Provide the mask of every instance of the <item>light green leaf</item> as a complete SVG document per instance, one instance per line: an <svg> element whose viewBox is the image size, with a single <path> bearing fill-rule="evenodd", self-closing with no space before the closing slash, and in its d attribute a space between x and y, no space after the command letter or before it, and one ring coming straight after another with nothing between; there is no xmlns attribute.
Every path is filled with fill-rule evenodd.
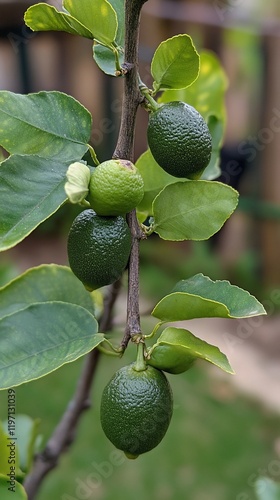
<svg viewBox="0 0 280 500"><path fill-rule="evenodd" d="M254 485L255 490L256 494L258 500L280 500L280 484L267 477L259 477L256 481Z"/></svg>
<svg viewBox="0 0 280 500"><path fill-rule="evenodd" d="M111 4L106 0L64 0L63 5L68 12L88 29L93 35L94 39L105 45L110 45L115 40L118 26L117 15Z"/></svg>
<svg viewBox="0 0 280 500"><path fill-rule="evenodd" d="M169 185L162 190L155 199L153 203L154 231L163 239L175 241L190 240L204 240L209 238L219 230L236 208L238 201L238 193L230 187L218 182L214 182L198 180L194 181L179 182Z"/></svg>
<svg viewBox="0 0 280 500"><path fill-rule="evenodd" d="M16 431L17 445L18 449L17 451L17 455L19 459L19 466L22 471L26 473L31 469L35 453L37 452L36 444L38 436L38 431L40 420L36 419L34 420L27 415L16 414ZM8 421L4 422L4 426L7 432L8 426Z"/></svg>
<svg viewBox="0 0 280 500"><path fill-rule="evenodd" d="M228 373L234 373L226 356L220 351L218 347L212 345L196 337L189 331L185 329L172 327L167 327L162 333L155 344L152 347L148 355L148 363L157 368L171 373L178 374L183 372L190 368L195 360L199 358L207 361L215 365Z"/></svg>
<svg viewBox="0 0 280 500"><path fill-rule="evenodd" d="M212 180L220 176L221 172L220 165L220 151L222 146L223 138L223 124L221 120L214 116L209 116L207 124L212 137L212 152L210 161L208 165L202 174L201 179L206 180Z"/></svg>
<svg viewBox="0 0 280 500"><path fill-rule="evenodd" d="M92 314L95 313L94 303L90 294L86 290L82 283L75 277L69 267L52 264L45 264L28 270L0 289L0 319L36 303L63 302L82 306Z"/></svg>
<svg viewBox="0 0 280 500"><path fill-rule="evenodd" d="M105 73L111 76L116 76L116 59L113 50L107 47L101 45L97 43L94 43L93 48L93 56L95 61L100 69ZM125 17L124 0L110 0L110 3L115 10L117 15L118 27L115 41L117 46L115 47L118 51L120 65L124 64L124 47L125 25Z"/></svg>
<svg viewBox="0 0 280 500"><path fill-rule="evenodd" d="M58 210L61 205L66 201L67 197L64 188L65 180L65 176L68 166L68 162L64 163L60 160L45 159L39 156L33 155L32 156L12 155L0 165L0 251L6 250L14 246L21 241L33 231L41 222L45 220Z"/></svg>
<svg viewBox="0 0 280 500"><path fill-rule="evenodd" d="M8 463L9 455L9 448L7 447L8 441L8 437L6 433L4 431L1 421L0 422L0 451L1 449L0 458L0 474L6 475L9 471L10 468Z"/></svg>
<svg viewBox="0 0 280 500"><path fill-rule="evenodd" d="M104 340L104 335L96 333L98 328L97 322L89 311L80 306L68 303L58 302L34 304L2 318L0 322L0 389L4 389L22 384L44 376L65 364L74 361L96 347Z"/></svg>
<svg viewBox="0 0 280 500"><path fill-rule="evenodd" d="M139 206L138 204L137 211L139 215L141 212L141 217L142 221L144 220L153 213L152 204L155 198L164 187L169 184L178 182L178 178L174 177L170 175L161 168L154 159L149 149L141 155L136 162L136 166L141 174L144 182L144 196Z"/></svg>
<svg viewBox="0 0 280 500"><path fill-rule="evenodd" d="M197 274L191 278L184 280L178 282L170 294L166 296L157 304L151 314L162 321L181 321L196 318L211 317L234 318L244 318L267 314L261 303L253 296L246 291L224 280L220 281L213 281L202 274Z"/></svg>
<svg viewBox="0 0 280 500"><path fill-rule="evenodd" d="M116 76L116 61L115 56L113 51L107 47L103 46L99 44L93 44L93 56L96 63L101 70L106 74L112 76ZM124 63L124 54L122 49L118 48L119 57L119 61L121 65Z"/></svg>
<svg viewBox="0 0 280 500"><path fill-rule="evenodd" d="M117 44L121 47L124 47L125 29L125 0L109 0L109 2L112 6L116 12L118 25L116 38L115 40Z"/></svg>
<svg viewBox="0 0 280 500"><path fill-rule="evenodd" d="M0 475L0 496L1 500L11 500L11 498L14 500L28 500L27 495L22 485L19 483L15 481L15 484L14 488L9 490L10 487L11 489L11 485L8 481L10 480L9 479L8 477L1 474Z"/></svg>
<svg viewBox="0 0 280 500"><path fill-rule="evenodd" d="M189 87L182 90L166 90L159 99L159 102L167 102L180 100L189 104L196 108L207 121L208 116L213 115L225 122L225 93L228 85L227 78L219 60L215 54L211 52L205 51L200 54L200 72L198 77L194 83Z"/></svg>
<svg viewBox="0 0 280 500"><path fill-rule="evenodd" d="M151 65L151 72L155 81L153 86L155 91L169 89L182 89L192 84L198 76L199 70L199 56L193 44L191 37L185 34L181 34L168 39L160 44L156 50Z"/></svg>
<svg viewBox="0 0 280 500"><path fill-rule="evenodd" d="M92 122L90 113L75 99L60 92L42 92L26 95L17 94L7 91L0 91L0 145L11 154L18 154L39 155L45 158L58 159L64 162L70 162L81 159L88 148L87 144L90 138Z"/></svg>
<svg viewBox="0 0 280 500"><path fill-rule="evenodd" d="M79 35L90 39L94 39L93 33L84 26L79 21L68 14L57 10L54 6L51 6L44 3L39 3L30 7L29 7L25 13L24 18L25 24L33 31L63 31L75 35Z"/></svg>

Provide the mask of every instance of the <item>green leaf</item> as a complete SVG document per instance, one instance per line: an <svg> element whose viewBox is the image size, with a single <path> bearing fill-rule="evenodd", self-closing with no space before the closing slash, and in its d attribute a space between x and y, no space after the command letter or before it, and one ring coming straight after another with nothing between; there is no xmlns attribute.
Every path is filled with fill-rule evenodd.
<svg viewBox="0 0 280 500"><path fill-rule="evenodd" d="M15 94L8 91L0 91L0 145L11 154L20 154L39 155L45 158L58 159L64 162L72 162L82 158L88 148L87 144L90 138L92 122L90 113L75 99L60 92L42 92L26 95Z"/></svg>
<svg viewBox="0 0 280 500"><path fill-rule="evenodd" d="M106 74L112 76L116 76L116 62L115 55L112 49L101 45L97 43L94 43L93 48L93 56L95 61L100 69ZM110 3L113 7L117 15L118 27L115 41L117 46L118 47L114 47L118 50L120 66L124 63L124 47L125 25L125 17L124 0L110 0Z"/></svg>
<svg viewBox="0 0 280 500"><path fill-rule="evenodd" d="M192 85L182 90L166 90L159 99L159 102L167 102L180 100L189 104L196 108L207 121L209 115L214 115L224 123L225 121L225 94L228 84L226 76L219 60L212 52L205 51L200 54L200 72L198 77Z"/></svg>
<svg viewBox="0 0 280 500"><path fill-rule="evenodd" d="M204 240L209 238L219 230L236 208L238 201L238 193L232 188L221 183L200 180L194 181L179 182L166 186L153 201L154 231L162 238L166 240L178 241L187 240Z"/></svg>
<svg viewBox="0 0 280 500"><path fill-rule="evenodd" d="M45 264L28 270L18 277L0 289L0 319L36 303L61 302L82 306L94 315L95 311L95 307L91 295L86 290L82 283L75 277L69 267L52 264Z"/></svg>
<svg viewBox="0 0 280 500"><path fill-rule="evenodd" d="M193 362L198 358L203 359L215 365L228 373L234 373L226 356L220 351L218 347L212 345L196 337L189 331L185 329L172 327L167 327L162 333L155 344L152 347L148 355L148 363L158 368L171 373L181 373L189 369Z"/></svg>
<svg viewBox="0 0 280 500"><path fill-rule="evenodd" d="M9 457L9 448L7 447L8 441L8 437L6 433L4 431L1 421L0 422L0 451L1 449L0 458L0 475L6 475L9 471L10 467L8 463Z"/></svg>
<svg viewBox="0 0 280 500"><path fill-rule="evenodd" d="M11 500L11 498L14 500L28 500L27 495L22 485L15 481L15 483L14 487L12 487L7 476L0 474L0 496L1 500ZM9 489L9 488L14 488L10 490Z"/></svg>
<svg viewBox="0 0 280 500"><path fill-rule="evenodd" d="M16 433L18 452L17 454L19 458L19 466L22 471L26 473L31 469L33 462L34 457L37 450L36 444L38 436L38 431L40 420L36 419L34 420L27 415L16 414ZM7 431L8 425L7 420L5 423L4 421L4 426Z"/></svg>
<svg viewBox="0 0 280 500"><path fill-rule="evenodd" d="M91 39L95 39L105 45L111 45L114 41L116 37L118 25L117 15L111 4L106 0L78 0L64 0L63 4L67 12L60 12L54 7L40 3L29 8L26 12L24 18L26 25L30 27L33 31L63 31L71 34L78 35Z"/></svg>
<svg viewBox="0 0 280 500"><path fill-rule="evenodd" d="M64 0L63 4L66 10L90 31L95 39L105 45L109 45L114 41L116 37L118 24L117 15L111 4L106 0Z"/></svg>
<svg viewBox="0 0 280 500"><path fill-rule="evenodd" d="M178 178L174 177L170 175L162 169L154 159L149 149L141 155L136 162L136 166L141 174L144 182L144 196L141 202L137 207L137 211L143 221L149 216L153 214L152 205L155 198L165 186L169 184L178 182Z"/></svg>
<svg viewBox="0 0 280 500"><path fill-rule="evenodd" d="M208 127L212 137L212 152L210 161L208 165L202 174L201 179L206 180L212 180L220 176L221 172L220 165L220 151L222 146L223 138L223 124L221 120L214 116L208 116Z"/></svg>
<svg viewBox="0 0 280 500"><path fill-rule="evenodd" d="M28 8L24 16L25 23L32 31L63 31L75 35L79 35L93 40L94 37L91 31L89 30L82 24L67 13L61 12L54 7L43 3L39 3Z"/></svg>
<svg viewBox="0 0 280 500"><path fill-rule="evenodd" d="M106 74L112 76L116 76L116 61L114 53L112 50L99 44L93 44L93 56L96 63L101 70ZM124 62L124 55L122 49L118 49L119 59L121 66Z"/></svg>
<svg viewBox="0 0 280 500"><path fill-rule="evenodd" d="M3 317L0 321L0 389L4 389L22 384L44 376L65 364L74 361L96 347L104 340L104 335L96 333L98 328L97 322L92 314L81 306L61 302L43 303L33 304L10 315Z"/></svg>
<svg viewBox="0 0 280 500"><path fill-rule="evenodd" d="M186 280L182 280L178 282L170 294L166 296L157 304L151 314L162 321L182 321L197 318L210 317L233 318L244 318L266 314L266 311L260 302L246 291L226 281L214 281L200 273Z"/></svg>
<svg viewBox="0 0 280 500"><path fill-rule="evenodd" d="M121 47L124 47L125 33L125 0L109 0L109 2L112 6L116 12L118 25L116 38L115 40L117 44Z"/></svg>
<svg viewBox="0 0 280 500"><path fill-rule="evenodd" d="M63 164L61 160L45 159L39 156L34 155L30 156L12 155L0 165L0 251L6 250L14 246L21 241L33 231L41 222L45 220L58 210L61 205L66 201L67 197L64 188L66 171L69 165L68 162Z"/></svg>
<svg viewBox="0 0 280 500"><path fill-rule="evenodd" d="M279 500L280 498L280 484L267 477L259 477L254 484L254 487L256 494L258 500Z"/></svg>
<svg viewBox="0 0 280 500"><path fill-rule="evenodd" d="M198 76L199 70L199 56L193 44L191 37L185 34L181 34L168 39L160 44L156 50L151 65L151 72L155 81L153 85L155 91L169 89L182 89L192 84Z"/></svg>

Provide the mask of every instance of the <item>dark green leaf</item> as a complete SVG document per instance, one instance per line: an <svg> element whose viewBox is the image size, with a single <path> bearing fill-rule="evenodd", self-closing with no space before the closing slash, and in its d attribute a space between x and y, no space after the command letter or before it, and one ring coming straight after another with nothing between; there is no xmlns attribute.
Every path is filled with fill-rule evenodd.
<svg viewBox="0 0 280 500"><path fill-rule="evenodd" d="M40 92L36 94L22 95L6 91L0 91L0 145L11 154L19 154L38 155L45 158L58 159L64 162L70 162L81 158L87 150L91 132L91 114L77 101L68 95L58 92Z"/></svg>
<svg viewBox="0 0 280 500"><path fill-rule="evenodd" d="M182 89L192 84L197 77L199 72L199 58L190 36L185 34L181 34L168 39L160 44L155 53L151 65L151 72L154 79L154 87L155 91L169 89Z"/></svg>
<svg viewBox="0 0 280 500"><path fill-rule="evenodd" d="M239 318L244 318L253 316L264 315L266 311L260 302L246 291L224 280L220 281L213 281L202 274L197 274L191 278L179 281L170 294L166 296L157 304L151 314L163 321L178 321L206 317Z"/></svg>
<svg viewBox="0 0 280 500"><path fill-rule="evenodd" d="M36 303L42 303L58 301L73 304L79 305L87 309L91 314L95 313L94 303L90 294L79 280L75 277L69 267L52 264L48 264L30 269L0 289L0 319Z"/></svg>
<svg viewBox="0 0 280 500"><path fill-rule="evenodd" d="M161 238L174 241L191 240L204 240L209 238L219 230L236 208L238 201L238 193L230 187L218 182L214 182L199 180L195 181L178 182L167 186L158 194L153 203L154 230Z"/></svg>
<svg viewBox="0 0 280 500"><path fill-rule="evenodd" d="M89 311L80 306L68 303L58 302L47 302L32 305L4 317L0 321L0 388L4 389L22 384L44 376L65 364L74 361L96 347L104 340L104 335L96 333L98 328L97 322Z"/></svg>
<svg viewBox="0 0 280 500"><path fill-rule="evenodd" d="M45 159L39 156L30 156L12 155L0 165L0 250L2 251L12 247L21 241L29 234L43 221L52 215L65 201L67 197L64 188L66 179L65 175L69 164L59 160Z"/></svg>

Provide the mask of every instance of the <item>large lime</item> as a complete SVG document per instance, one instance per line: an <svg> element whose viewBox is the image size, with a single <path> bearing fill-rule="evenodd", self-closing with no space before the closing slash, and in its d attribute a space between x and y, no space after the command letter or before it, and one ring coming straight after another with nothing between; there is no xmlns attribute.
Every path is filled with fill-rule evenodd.
<svg viewBox="0 0 280 500"><path fill-rule="evenodd" d="M148 136L148 143L152 154L157 163L167 172L175 177L195 179L199 178L211 159L212 142L210 133L206 123L203 118L197 110L191 106L181 101L173 101L160 106L156 111L151 113L147 132Z"/></svg>
<svg viewBox="0 0 280 500"><path fill-rule="evenodd" d="M68 256L70 266L73 272L83 283L87 289L93 290L112 283L120 278L128 262L131 246L131 236L129 228L125 220L122 216L114 217L99 217L93 210L89 209L78 215L71 226L68 238Z"/></svg>
<svg viewBox="0 0 280 500"><path fill-rule="evenodd" d="M158 445L166 433L172 416L173 406L172 392L168 381L163 373L155 368L148 366L146 370L136 372L134 363L120 369L115 374L104 390L102 397L100 414L102 427L109 440L119 449L123 450L129 458L133 458L152 449Z"/></svg>
<svg viewBox="0 0 280 500"><path fill-rule="evenodd" d="M129 212L137 206L141 201L144 195L144 182L139 172L133 163L127 160L109 160L100 164L94 171L91 176L89 188L89 200L92 207L98 215L121 215Z"/></svg>

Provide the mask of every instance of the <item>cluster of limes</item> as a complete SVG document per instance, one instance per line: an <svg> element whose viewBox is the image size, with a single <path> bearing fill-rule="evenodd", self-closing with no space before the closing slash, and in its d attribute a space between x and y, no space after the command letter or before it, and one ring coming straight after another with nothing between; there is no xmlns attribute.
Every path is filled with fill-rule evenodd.
<svg viewBox="0 0 280 500"><path fill-rule="evenodd" d="M75 275L83 282L87 289L92 290L111 283L119 278L127 265L131 248L131 235L124 215L135 208L142 200L144 193L144 187L142 178L135 166L127 160L109 160L96 167L89 180L88 197L91 208L84 211L75 219L70 230L68 241L68 253L70 266ZM116 372L103 391L100 410L102 428L109 439L117 448L123 450L128 458L134 458L156 447L165 435L172 417L173 405L172 392L168 381L162 370L172 373L180 373L188 369L193 363L193 359L181 358L166 346L157 346L147 363L143 361L140 370L137 362L124 367ZM150 113L148 129L148 143L152 154L157 163L170 174L179 178L198 179L210 161L212 147L211 136L206 123L201 115L190 105L177 101L158 106Z"/></svg>
<svg viewBox="0 0 280 500"><path fill-rule="evenodd" d="M142 199L144 194L144 186L142 177L135 166L129 160L108 160L97 166L91 175L88 192L89 201L92 208L85 210L78 215L71 226L68 238L68 257L70 266L73 272L83 283L88 290L93 290L112 283L120 278L128 263L131 247L131 234L125 218L125 214L135 208Z"/></svg>

